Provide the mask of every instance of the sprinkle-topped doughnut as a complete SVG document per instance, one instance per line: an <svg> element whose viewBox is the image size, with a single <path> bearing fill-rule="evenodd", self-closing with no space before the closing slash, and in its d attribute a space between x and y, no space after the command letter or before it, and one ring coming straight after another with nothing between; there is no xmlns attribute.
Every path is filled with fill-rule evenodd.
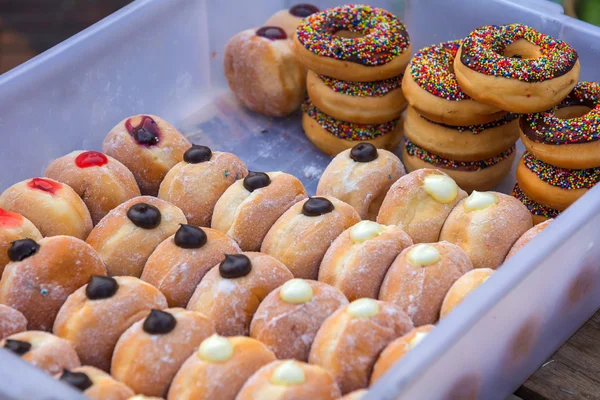
<svg viewBox="0 0 600 400"><path fill-rule="evenodd" d="M356 82L340 80L322 75L319 76L323 83L336 93L340 93L351 96L362 97L378 97L383 96L396 89L400 88L402 83L403 74L392 78L379 81L365 82Z"/></svg>
<svg viewBox="0 0 600 400"><path fill-rule="evenodd" d="M519 114L511 113L507 113L505 116L495 121L484 124L464 126L454 126L436 122L429 119L424 116L420 116L429 122L437 124L447 128L456 130L459 133L470 133L474 135L480 134L487 129L490 129L498 127L503 126L519 118Z"/></svg>
<svg viewBox="0 0 600 400"><path fill-rule="evenodd" d="M528 197L522 190L516 182L511 195L516 198L527 207L531 214L535 216L543 217L544 219L551 218L556 218L560 213L560 211L554 209L544 205L538 203Z"/></svg>
<svg viewBox="0 0 600 400"><path fill-rule="evenodd" d="M590 188L600 182L600 168L594 168L577 170L562 168L545 163L529 152L525 152L523 159L524 165L532 172L537 175L539 179L550 185L569 190L574 189L579 189Z"/></svg>

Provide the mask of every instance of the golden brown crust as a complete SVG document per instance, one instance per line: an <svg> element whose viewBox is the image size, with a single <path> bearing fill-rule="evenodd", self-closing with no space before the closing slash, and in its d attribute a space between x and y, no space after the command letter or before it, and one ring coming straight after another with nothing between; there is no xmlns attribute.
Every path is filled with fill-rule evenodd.
<svg viewBox="0 0 600 400"><path fill-rule="evenodd" d="M23 314L17 310L4 304L0 304L0 340L17 333L22 332L27 330L27 320Z"/></svg>
<svg viewBox="0 0 600 400"><path fill-rule="evenodd" d="M510 258L516 254L519 250L527 244L545 229L546 229L553 220L554 219L548 219L534 226L525 232L514 244L511 248L505 259L505 262Z"/></svg>
<svg viewBox="0 0 600 400"><path fill-rule="evenodd" d="M1 218L0 221L0 277L1 277L5 267L10 261L7 252L13 242L21 239L30 238L38 241L42 239L42 235L32 222L19 214L11 213L6 217L10 219L3 223ZM7 211L0 209L0 214L4 214L8 213Z"/></svg>
<svg viewBox="0 0 600 400"><path fill-rule="evenodd" d="M285 31L288 39L292 39L298 26L303 19L304 18L297 17L291 14L288 9L284 9L277 12L270 17L262 26L274 26L282 28Z"/></svg>
<svg viewBox="0 0 600 400"><path fill-rule="evenodd" d="M112 378L110 375L103 371L91 366L82 366L70 370L74 373L84 373L90 378L93 383L94 384L82 393L88 398L94 400L126 400L135 395L134 391L132 390L126 385Z"/></svg>
<svg viewBox="0 0 600 400"><path fill-rule="evenodd" d="M477 268L466 273L457 280L454 283L445 296L440 313L440 319L445 317L447 315L459 304L474 290L486 281L494 272L494 270L487 268Z"/></svg>
<svg viewBox="0 0 600 400"><path fill-rule="evenodd" d="M600 165L600 140L593 141L588 143L562 144L562 145L538 143L530 139L520 131L520 136L523 143L527 150L546 163L563 168L574 169L582 169L595 168Z"/></svg>

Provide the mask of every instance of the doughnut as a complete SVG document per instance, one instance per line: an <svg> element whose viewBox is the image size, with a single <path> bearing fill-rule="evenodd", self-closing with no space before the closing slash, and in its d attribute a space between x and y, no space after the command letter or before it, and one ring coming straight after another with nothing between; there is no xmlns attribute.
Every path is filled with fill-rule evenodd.
<svg viewBox="0 0 600 400"><path fill-rule="evenodd" d="M380 124L359 124L338 120L326 114L320 110L313 104L311 99L307 98L302 105L302 125L305 133L309 140L321 151L329 155L334 156L343 151L354 147L358 142L363 143L369 143L378 148L391 149L395 148L402 140L402 117Z"/></svg>
<svg viewBox="0 0 600 400"><path fill-rule="evenodd" d="M19 311L27 318L29 330L37 330L50 331L60 308L69 295L88 282L93 275L106 275L106 269L101 259L95 251L83 241L71 236L54 236L42 239L38 242L31 239L24 239L13 242L8 251L9 256L12 262L7 265L0 281L0 303L12 307Z"/></svg>
<svg viewBox="0 0 600 400"><path fill-rule="evenodd" d="M319 75L312 71L308 71L307 80L307 89L308 95L316 107L332 117L336 119L359 124L378 124L399 118L406 107L407 103L402 90L402 74L388 79L370 82L356 82L340 80L323 75Z"/></svg>
<svg viewBox="0 0 600 400"><path fill-rule="evenodd" d="M272 257L265 254L254 252L226 255L223 261L208 271L196 289L187 306L188 310L197 311L207 316L214 324L217 333L224 336L248 335L252 318L262 300L272 291L293 277L289 270L280 262Z"/></svg>
<svg viewBox="0 0 600 400"><path fill-rule="evenodd" d="M296 278L311 279L317 280L319 266L327 250L333 241L345 230L360 221L360 217L353 207L339 200L329 196L312 197L295 204L278 219L269 231L261 246L261 252L268 254L285 264Z"/></svg>
<svg viewBox="0 0 600 400"><path fill-rule="evenodd" d="M473 31L464 39L453 64L457 80L462 90L476 101L496 107L502 110L518 113L530 113L544 111L558 104L571 91L578 81L580 66L577 52L565 42L539 32L529 26L518 24L484 26Z"/></svg>
<svg viewBox="0 0 600 400"><path fill-rule="evenodd" d="M97 224L107 213L122 203L134 197L140 196L140 191L132 172L120 162L113 158L96 151L75 151L52 162L45 171L45 176L68 185L82 198L90 213L93 223Z"/></svg>
<svg viewBox="0 0 600 400"><path fill-rule="evenodd" d="M554 220L550 219L536 225L525 232L514 244L511 248L505 259L505 262L510 258L516 254L519 250L527 244L538 235L542 231L547 228L549 224Z"/></svg>
<svg viewBox="0 0 600 400"><path fill-rule="evenodd" d="M521 138L526 148L538 158L549 164L568 169L586 169L600 167L600 84L596 82L580 82L573 89L557 106L549 110L522 116L520 122Z"/></svg>
<svg viewBox="0 0 600 400"><path fill-rule="evenodd" d="M473 266L467 254L458 246L447 242L442 241L437 243L421 243L404 249L390 267L383 281L379 295L380 300L393 303L407 313L417 327L437 322L444 297L454 282L467 272L472 270Z"/></svg>
<svg viewBox="0 0 600 400"><path fill-rule="evenodd" d="M249 377L262 367L276 360L275 355L262 343L257 340L243 336L225 337L215 334L204 340L199 347L183 364L175 376L168 392L167 400L208 400L212 399L229 400L234 400L242 387Z"/></svg>
<svg viewBox="0 0 600 400"><path fill-rule="evenodd" d="M445 222L440 235L440 239L458 245L467 253L473 264L474 268L488 268L495 269L501 265L512 246L522 234L532 227L532 218L527 208L513 197L497 192L480 192L474 191L470 196L462 200L452 211Z"/></svg>
<svg viewBox="0 0 600 400"><path fill-rule="evenodd" d="M264 26L274 26L279 27L285 31L287 37L291 39L294 35L298 26L302 20L310 15L320 11L318 7L314 5L305 3L295 5L290 8L279 11L273 15L265 22Z"/></svg>
<svg viewBox="0 0 600 400"><path fill-rule="evenodd" d="M412 330L403 336L391 342L381 353L374 366L370 381L372 385L385 375L390 368L399 360L420 343L431 331L435 327L432 325L423 325Z"/></svg>
<svg viewBox="0 0 600 400"><path fill-rule="evenodd" d="M226 189L238 180L244 178L248 173L246 165L237 157L231 153L219 152L212 152L210 148L200 145L194 145L185 152L183 161L173 167L167 174L161 185L158 195L160 199L167 201L181 208L190 224L209 228L215 205Z"/></svg>
<svg viewBox="0 0 600 400"><path fill-rule="evenodd" d="M22 215L35 225L43 236L70 235L85 240L93 226L90 214L84 202L74 190L67 185L48 178L32 178L15 184L4 191L0 196L0 208Z"/></svg>
<svg viewBox="0 0 600 400"><path fill-rule="evenodd" d="M396 225L410 236L414 243L430 243L438 241L441 229L447 217L458 202L468 195L461 189L451 177L439 170L424 168L412 172L402 177L393 184L385 197L377 217L377 222L386 225Z"/></svg>
<svg viewBox="0 0 600 400"><path fill-rule="evenodd" d="M259 306L252 320L250 328L250 336L265 344L275 355L279 359L294 359L307 362L311 345L316 334L322 323L337 309L349 303L346 297L336 288L321 282L294 278L286 282L266 296Z"/></svg>
<svg viewBox="0 0 600 400"><path fill-rule="evenodd" d="M170 307L186 307L196 287L207 272L217 264L223 260L226 254L236 254L242 251L234 240L214 229L198 227L182 224L175 234L163 241L149 257L142 272L141 279L151 284L160 290L165 296Z"/></svg>
<svg viewBox="0 0 600 400"><path fill-rule="evenodd" d="M158 396L165 397L172 380L182 364L200 345L202 341L214 333L213 323L203 314L179 308L171 308L166 310L153 309L145 319L135 323L123 333L116 344L112 358L111 369L111 375L116 379L126 384L137 393L152 396Z"/></svg>
<svg viewBox="0 0 600 400"><path fill-rule="evenodd" d="M42 235L32 222L18 213L14 213L0 208L0 277L1 277L5 266L11 261L7 252L13 242L21 239L25 239L29 238L38 241L42 239Z"/></svg>
<svg viewBox="0 0 600 400"><path fill-rule="evenodd" d="M235 400L258 400L262 399L301 400L311 399L328 400L338 399L341 395L338 387L329 373L319 366L292 360L278 360L263 366L246 381Z"/></svg>
<svg viewBox="0 0 600 400"><path fill-rule="evenodd" d="M0 348L10 351L18 356L23 360L42 370L52 375L59 373L64 369L71 369L81 366L80 361L74 349L68 341L57 337L49 333L41 331L31 330L30 331L22 332L11 335L0 342Z"/></svg>
<svg viewBox="0 0 600 400"><path fill-rule="evenodd" d="M457 280L453 284L448 291L443 301L440 313L440 319L445 317L473 291L486 281L495 271L489 268L476 268L466 273Z"/></svg>
<svg viewBox="0 0 600 400"><path fill-rule="evenodd" d="M151 396L147 396L140 394L134 396L129 398L128 400L165 400L162 398Z"/></svg>
<svg viewBox="0 0 600 400"><path fill-rule="evenodd" d="M309 362L322 367L331 374L341 390L342 394L346 394L355 390L368 387L370 375L379 353L392 341L413 329L413 323L406 313L394 304L367 298L363 298L354 301L333 313L321 326L314 340L309 357Z"/></svg>
<svg viewBox="0 0 600 400"><path fill-rule="evenodd" d="M167 308L167 303L165 298L159 290L147 283L133 277L114 277L92 276L90 283L80 288L68 297L59 312L54 323L53 334L70 341L77 352L84 365L94 366L105 371L109 371L113 351L118 339L126 329L149 314L152 309L162 309Z"/></svg>
<svg viewBox="0 0 600 400"><path fill-rule="evenodd" d="M451 177L461 188L470 193L474 190L488 190L499 184L509 172L515 157L515 145L500 153L492 157L476 161L459 161L442 157L416 145L408 139L405 139L402 157L406 169L410 172L424 168L432 168L442 171Z"/></svg>
<svg viewBox="0 0 600 400"><path fill-rule="evenodd" d="M366 395L368 391L365 389L361 389L349 393L344 396L339 399L341 400L360 400Z"/></svg>
<svg viewBox="0 0 600 400"><path fill-rule="evenodd" d="M296 55L306 68L319 74L347 81L368 82L392 78L403 73L410 59L411 47L409 36L401 20L387 11L367 5L344 5L315 13L305 18L297 28L293 41L293 48Z"/></svg>
<svg viewBox="0 0 600 400"><path fill-rule="evenodd" d="M459 161L476 161L493 157L511 147L519 138L519 115L512 113L507 113L499 119L485 124L465 126L453 126L434 122L418 114L414 108L408 107L404 124L405 137L419 147L423 147L442 157Z"/></svg>
<svg viewBox="0 0 600 400"><path fill-rule="evenodd" d="M296 58L292 49L292 44L283 28L275 26L264 26L259 28L244 30L230 39L225 48L224 63L224 71L230 88L240 103L248 109L268 116L283 117L295 111L303 101L306 91L306 73L301 63Z"/></svg>
<svg viewBox="0 0 600 400"><path fill-rule="evenodd" d="M306 192L300 180L293 176L282 172L250 172L245 178L237 181L226 190L216 203L212 217L211 227L226 234L237 242L243 251L259 251L264 238L277 219L294 204L306 198Z"/></svg>
<svg viewBox="0 0 600 400"><path fill-rule="evenodd" d="M94 400L127 400L136 394L126 385L114 379L108 373L91 366L81 366L71 370L67 369L63 370L58 379L67 384L82 392L85 397Z"/></svg>
<svg viewBox="0 0 600 400"><path fill-rule="evenodd" d="M0 304L0 340L17 333L22 332L27 330L27 320L23 314L17 310L4 304Z"/></svg>
<svg viewBox="0 0 600 400"><path fill-rule="evenodd" d="M371 221L363 220L345 231L335 239L327 251L320 266L318 280L339 289L350 301L365 297L377 299L380 287L388 269L399 253L407 247L412 246L413 242L406 232L394 225L387 226Z"/></svg>
<svg viewBox="0 0 600 400"><path fill-rule="evenodd" d="M343 201L354 207L362 219L375 219L384 198L393 183L405 174L404 166L396 155L383 149L378 149L370 143L359 143L352 148L344 151L339 154L332 160L323 173L319 181L316 193L319 196L331 196Z"/></svg>
<svg viewBox="0 0 600 400"><path fill-rule="evenodd" d="M533 225L539 224L549 219L553 219L557 217L562 212L559 210L557 210L534 201L526 195L520 187L518 183L516 183L511 193L511 195L520 201L528 210L531 214Z"/></svg>
<svg viewBox="0 0 600 400"><path fill-rule="evenodd" d="M402 80L402 90L407 101L414 111L432 121L453 126L464 126L485 124L502 118L505 112L495 107L475 101L462 91L455 76L453 63L462 41L456 40L432 45L423 48L414 55L409 64Z"/></svg>
<svg viewBox="0 0 600 400"><path fill-rule="evenodd" d="M103 143L102 149L105 154L116 159L125 165L133 174L143 195L151 195L155 196L158 192L159 186L166 174L173 166L182 160L184 152L190 147L189 141L176 129L166 121L159 117L152 115L137 115L125 119L118 123L108 134Z"/></svg>
<svg viewBox="0 0 600 400"><path fill-rule="evenodd" d="M165 201L149 196L141 196L129 200L111 211L97 224L86 240L98 253L106 265L108 274L112 276L126 275L139 277L147 260L159 244L177 231L180 225L187 223L182 211L177 207Z"/></svg>

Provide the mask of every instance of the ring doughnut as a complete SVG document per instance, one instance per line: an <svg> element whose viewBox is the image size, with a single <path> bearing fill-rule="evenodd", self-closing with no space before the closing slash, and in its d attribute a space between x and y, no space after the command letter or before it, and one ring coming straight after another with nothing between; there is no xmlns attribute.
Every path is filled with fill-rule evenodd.
<svg viewBox="0 0 600 400"><path fill-rule="evenodd" d="M401 74L410 60L411 48L409 36L401 20L387 11L367 5L343 5L310 15L299 25L293 40L295 53L306 68L323 75L349 81L366 82L392 78Z"/></svg>
<svg viewBox="0 0 600 400"><path fill-rule="evenodd" d="M573 88L578 80L580 66L577 52L567 43L537 31L525 25L517 24L483 26L473 31L464 40L455 58L454 67L457 79L463 91L477 101L511 112L522 113L530 113L544 111L558 104Z"/></svg>
<svg viewBox="0 0 600 400"><path fill-rule="evenodd" d="M518 182L516 183L510 195L522 202L525 205L532 215L533 226L550 219L557 218L561 211L552 208L541 204L533 200L527 196L520 187Z"/></svg>

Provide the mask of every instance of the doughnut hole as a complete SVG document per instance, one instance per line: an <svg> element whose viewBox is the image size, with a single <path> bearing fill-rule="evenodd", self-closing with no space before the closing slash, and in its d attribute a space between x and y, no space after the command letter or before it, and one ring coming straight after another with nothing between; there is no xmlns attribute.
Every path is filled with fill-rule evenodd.
<svg viewBox="0 0 600 400"><path fill-rule="evenodd" d="M342 29L335 32L334 31L334 35L337 36L345 38L360 38L365 36L363 33L352 31L346 29Z"/></svg>
<svg viewBox="0 0 600 400"><path fill-rule="evenodd" d="M536 59L540 57L541 53L538 46L531 43L524 39L520 39L507 46L501 54L507 57L513 58L532 59Z"/></svg>
<svg viewBox="0 0 600 400"><path fill-rule="evenodd" d="M560 119L572 119L581 117L589 113L592 109L591 107L584 105L575 105L571 106L567 106L559 108L555 111L556 117Z"/></svg>

